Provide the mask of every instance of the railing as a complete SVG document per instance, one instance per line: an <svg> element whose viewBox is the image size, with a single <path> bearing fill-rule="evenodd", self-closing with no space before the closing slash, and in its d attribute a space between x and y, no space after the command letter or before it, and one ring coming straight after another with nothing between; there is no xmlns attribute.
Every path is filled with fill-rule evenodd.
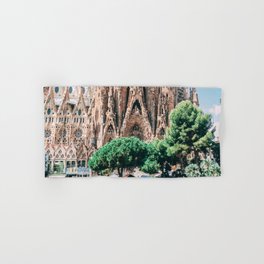
<svg viewBox="0 0 264 264"><path fill-rule="evenodd" d="M91 171L90 168L82 167L74 167L72 168L67 168L66 171L66 176L76 176L78 177L89 176L91 175Z"/></svg>

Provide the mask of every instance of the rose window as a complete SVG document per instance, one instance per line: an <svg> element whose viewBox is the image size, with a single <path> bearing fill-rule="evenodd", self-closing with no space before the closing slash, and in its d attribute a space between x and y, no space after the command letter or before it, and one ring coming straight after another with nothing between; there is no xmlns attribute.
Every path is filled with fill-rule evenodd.
<svg viewBox="0 0 264 264"><path fill-rule="evenodd" d="M79 129L75 131L75 134L76 138L80 138L82 135L82 131L83 130Z"/></svg>
<svg viewBox="0 0 264 264"><path fill-rule="evenodd" d="M45 138L49 138L51 134L51 132L48 128L46 131L45 129Z"/></svg>

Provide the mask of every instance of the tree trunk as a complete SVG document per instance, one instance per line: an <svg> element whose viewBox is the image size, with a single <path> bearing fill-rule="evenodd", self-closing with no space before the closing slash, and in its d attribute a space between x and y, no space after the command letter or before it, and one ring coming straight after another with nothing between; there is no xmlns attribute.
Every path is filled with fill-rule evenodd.
<svg viewBox="0 0 264 264"><path fill-rule="evenodd" d="M123 177L123 167L121 167L121 177Z"/></svg>
<svg viewBox="0 0 264 264"><path fill-rule="evenodd" d="M119 177L123 177L123 168L118 168L118 173Z"/></svg>

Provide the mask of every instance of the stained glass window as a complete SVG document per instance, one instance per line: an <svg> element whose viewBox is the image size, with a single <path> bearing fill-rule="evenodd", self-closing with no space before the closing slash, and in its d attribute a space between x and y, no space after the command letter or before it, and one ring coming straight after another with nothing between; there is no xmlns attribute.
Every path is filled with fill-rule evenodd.
<svg viewBox="0 0 264 264"><path fill-rule="evenodd" d="M75 134L76 138L80 138L82 135L82 131L83 130L79 129L75 131Z"/></svg>

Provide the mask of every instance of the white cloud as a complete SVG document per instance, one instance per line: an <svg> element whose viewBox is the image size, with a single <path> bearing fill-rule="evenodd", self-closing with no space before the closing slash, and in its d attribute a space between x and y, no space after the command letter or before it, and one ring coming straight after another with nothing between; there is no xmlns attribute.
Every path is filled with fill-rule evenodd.
<svg viewBox="0 0 264 264"><path fill-rule="evenodd" d="M213 107L209 109L209 112L215 116L216 116L220 115L221 111L221 105L214 105Z"/></svg>

